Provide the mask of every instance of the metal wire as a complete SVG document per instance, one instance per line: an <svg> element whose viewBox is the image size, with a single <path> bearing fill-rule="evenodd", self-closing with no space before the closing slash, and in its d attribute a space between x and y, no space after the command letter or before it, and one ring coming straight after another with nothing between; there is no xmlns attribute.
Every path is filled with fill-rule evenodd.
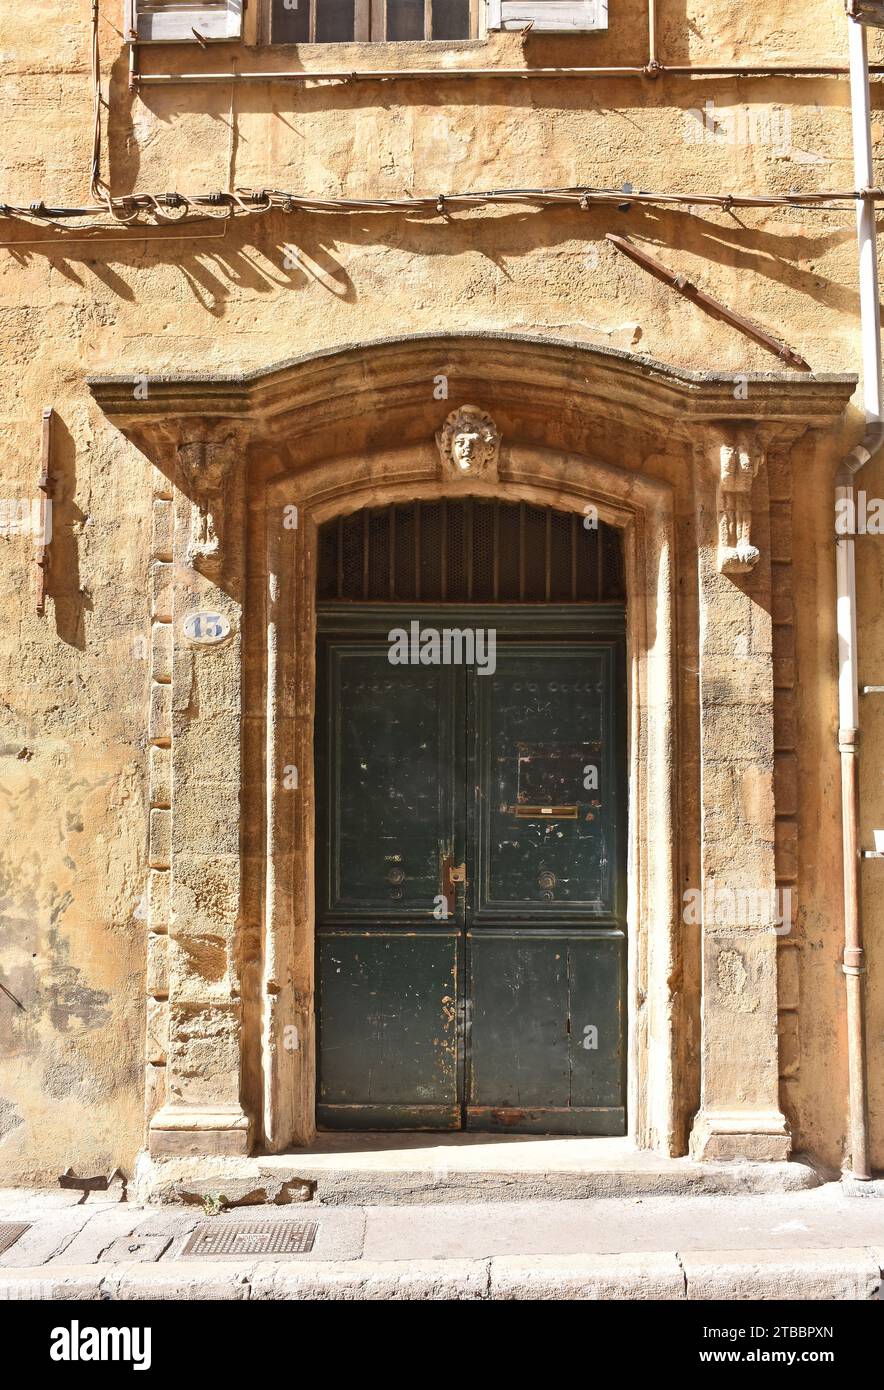
<svg viewBox="0 0 884 1390"><path fill-rule="evenodd" d="M540 188L510 188L385 198L315 197L291 191L241 188L195 193L136 193L114 198L101 176L101 98L98 0L93 0L91 65L94 100L90 194L93 203L83 206L46 206L41 202L25 206L0 203L0 218L67 231L63 224L68 218L78 224L68 230L71 238L88 231L127 227L136 235L152 227L270 213L344 214L374 212L442 216L454 211L513 205L528 205L540 208L575 205L587 211L592 206L652 205L657 206L733 208L795 208L803 211L834 210L855 204L859 199L884 200L884 189L830 190L758 195L735 193L631 190L591 186Z"/></svg>

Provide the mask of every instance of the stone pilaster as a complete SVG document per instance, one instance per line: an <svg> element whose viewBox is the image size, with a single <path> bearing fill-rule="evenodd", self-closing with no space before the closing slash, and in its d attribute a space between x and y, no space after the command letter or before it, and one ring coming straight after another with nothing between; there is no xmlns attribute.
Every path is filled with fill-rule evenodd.
<svg viewBox="0 0 884 1390"><path fill-rule="evenodd" d="M170 598L168 649L168 762L157 766L158 788L163 777L169 809L161 810L167 824L168 902L165 1104L151 1117L151 1154L244 1154L250 1147L249 1121L241 1105L241 1015L239 937L242 892L240 846L241 744L241 625L245 576L245 443L236 428L221 423L179 441L172 499L173 533L168 582ZM186 632L186 619L197 613L218 614L230 627L223 641L202 643Z"/></svg>
<svg viewBox="0 0 884 1390"><path fill-rule="evenodd" d="M685 922L685 930L702 930L701 1106L690 1139L694 1158L772 1160L788 1158L790 1139L778 1096L777 985L778 896L776 884L773 726L774 686L771 611L770 530L762 439L751 431L732 436L727 429L710 432L698 447L695 468L699 617L702 923ZM735 471L739 477L736 508L733 488Z"/></svg>
<svg viewBox="0 0 884 1390"><path fill-rule="evenodd" d="M172 576L174 508L171 484L159 469L153 469L152 530L150 574L151 639L150 644L149 775L149 861L147 971L147 1005L145 1098L148 1123L164 1103L168 1044L167 939L169 907L171 789L171 690Z"/></svg>

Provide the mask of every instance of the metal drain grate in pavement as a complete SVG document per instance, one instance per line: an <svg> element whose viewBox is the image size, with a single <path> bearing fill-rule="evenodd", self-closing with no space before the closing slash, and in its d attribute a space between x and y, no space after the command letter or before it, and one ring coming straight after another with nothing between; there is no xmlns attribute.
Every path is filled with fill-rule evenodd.
<svg viewBox="0 0 884 1390"><path fill-rule="evenodd" d="M30 1223L6 1222L0 1222L0 1255L9 1249L30 1227Z"/></svg>
<svg viewBox="0 0 884 1390"><path fill-rule="evenodd" d="M202 1223L194 1230L180 1253L180 1257L231 1257L245 1255L301 1254L312 1251L318 1228L316 1223L285 1220L251 1222L216 1222Z"/></svg>

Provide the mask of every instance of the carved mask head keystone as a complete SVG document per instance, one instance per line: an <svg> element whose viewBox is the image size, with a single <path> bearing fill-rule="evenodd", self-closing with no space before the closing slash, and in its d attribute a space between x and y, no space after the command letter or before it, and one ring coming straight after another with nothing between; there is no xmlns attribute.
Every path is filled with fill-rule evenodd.
<svg viewBox="0 0 884 1390"><path fill-rule="evenodd" d="M476 406L464 405L449 414L442 428L436 435L436 439L443 465L459 476L473 476L496 469L500 445L500 435L492 418L487 412Z"/></svg>

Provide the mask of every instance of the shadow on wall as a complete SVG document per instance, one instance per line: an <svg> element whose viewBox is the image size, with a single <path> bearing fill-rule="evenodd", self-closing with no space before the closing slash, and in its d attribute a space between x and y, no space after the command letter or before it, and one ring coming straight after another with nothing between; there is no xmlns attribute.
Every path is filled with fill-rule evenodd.
<svg viewBox="0 0 884 1390"><path fill-rule="evenodd" d="M462 213L441 217L436 213L269 214L212 225L202 222L181 230L165 227L139 234L122 230L69 238L70 250L54 229L43 247L33 241L33 227L23 228L23 247L8 246L8 252L22 264L44 255L65 278L83 284L77 265L86 265L119 299L132 303L137 295L124 276L126 268L142 267L148 254L153 264L178 267L198 303L213 317L223 318L229 300L244 293L276 295L284 291L302 291L317 285L343 303L355 303L359 295L340 251L379 248L417 257L461 256L472 251L494 263L507 279L514 279L513 261L542 249L554 255L558 248L576 260L561 277L571 287L584 281L591 294L592 277L616 266L620 285L624 276L637 306L670 291L662 290L638 266L625 268L619 254L603 238L613 229L654 250L675 269L684 268L684 254L778 283L837 313L855 316L859 308L857 292L806 267L856 236L847 213L844 225L833 229L773 231L753 227L737 209L718 222L689 212L632 205L624 212L598 207L587 211L566 207L482 215ZM731 307L752 314L752 305L735 299ZM584 242L584 251L574 251L573 242Z"/></svg>
<svg viewBox="0 0 884 1390"><path fill-rule="evenodd" d="M592 269L617 254L603 242L606 231L623 232L679 259L682 252L779 282L837 312L857 313L858 296L816 271L803 269L855 235L849 215L843 228L793 236L755 229L738 210L719 222L676 210L633 207L625 214L606 207L578 213L574 208L501 214L333 214L256 217L247 236L242 226L167 228L134 239L130 249L114 235L111 256L120 263L141 262L147 241L151 257L179 268L198 304L219 319L235 289L267 294L318 284L345 304L357 301L357 291L338 254L338 248L377 246L423 257L479 252L512 278L502 259L583 239ZM647 138L644 114L663 105L688 117L710 97L716 104L787 108L812 90L786 77L736 85L734 78L594 79L478 79L381 83L376 81L303 84L262 82L213 85L128 90L128 48L123 44L112 65L106 119L110 186L116 195L139 190L142 158L135 113L145 111L169 129L185 113L200 113L219 123L218 150L233 173L240 140L236 115L264 115L304 141L297 119L317 114L343 117L370 107L390 113L406 108L474 111L476 125L507 110L568 115L574 113L630 126L643 144ZM513 34L470 45L470 62L527 62L530 66L644 65L648 57L647 0L620 0L607 32L585 35ZM688 16L685 0L669 0L657 18L657 57L666 64L760 60L765 43L752 10L713 14L706 24ZM244 51L237 45L219 45L185 65L218 72L234 62L260 69L332 66L354 70L369 63L372 45L285 45ZM574 180L618 186L629 180L628 154L621 139L591 144L577 158ZM812 104L836 111L847 100L845 83L832 79L813 79ZM424 66L439 59L425 44L395 45L402 66ZM121 299L135 298L127 283L104 265L94 271ZM647 278L637 267L627 272L640 300L646 300ZM162 50L145 50L144 67L155 72L163 67ZM659 168L671 167L672 149L659 149ZM172 171L169 192L186 171ZM262 176L273 183L280 175L268 167ZM374 187L378 171L367 168L366 177ZM751 305L737 302L732 307L751 313ZM415 183L415 193L438 192ZM696 187L711 187L708 173Z"/></svg>
<svg viewBox="0 0 884 1390"><path fill-rule="evenodd" d="M56 414L55 418L51 469L52 491L52 530L46 581L46 595L52 598L58 636L69 645L84 651L86 645L85 626L85 613L92 608L91 597L81 588L79 558L79 537L87 519L75 501L76 491L76 448L74 440L63 420Z"/></svg>

